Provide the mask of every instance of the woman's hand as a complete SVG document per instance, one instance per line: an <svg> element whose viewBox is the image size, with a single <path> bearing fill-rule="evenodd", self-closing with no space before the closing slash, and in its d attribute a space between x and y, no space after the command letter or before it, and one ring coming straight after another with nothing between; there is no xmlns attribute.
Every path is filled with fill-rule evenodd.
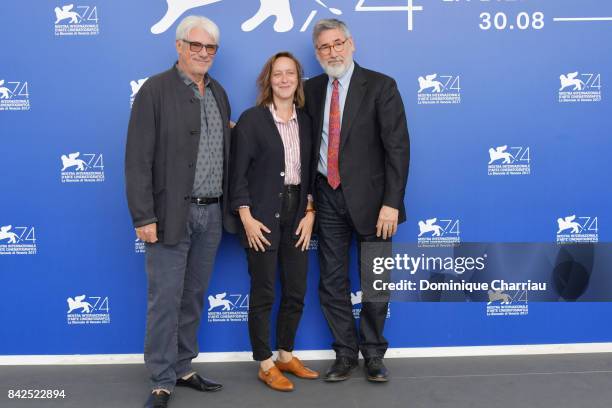
<svg viewBox="0 0 612 408"><path fill-rule="evenodd" d="M253 217L252 216L249 208L240 208L239 211L240 217L244 227L249 245L249 247L257 251L265 252L265 246L271 246L270 242L264 237L263 232L270 233L271 231L262 223Z"/></svg>
<svg viewBox="0 0 612 408"><path fill-rule="evenodd" d="M300 236L295 246L297 248L301 247L302 251L309 249L310 240L315 219L315 213L311 211L306 213L299 223L298 227L295 234Z"/></svg>

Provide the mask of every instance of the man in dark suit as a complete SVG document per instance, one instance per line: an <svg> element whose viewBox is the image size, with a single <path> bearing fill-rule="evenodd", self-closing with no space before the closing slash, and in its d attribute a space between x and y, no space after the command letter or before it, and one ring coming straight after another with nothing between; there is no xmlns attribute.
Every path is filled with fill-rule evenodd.
<svg viewBox="0 0 612 408"><path fill-rule="evenodd" d="M403 102L393 79L380 73L362 68L353 61L354 43L347 26L337 19L320 20L314 27L313 38L316 56L325 73L307 81L305 87L307 109L312 118L315 131L314 146L316 168L315 199L318 223L320 274L319 295L323 311L334 338L333 347L336 353L336 360L325 376L326 381L341 381L347 379L357 364L358 352L363 354L368 381L387 382L388 374L382 361L389 343L382 334L388 308L388 293L383 293L376 299L364 298L360 315L359 330L357 334L353 317L348 276L349 252L352 235L357 237L359 254L364 243L389 242L397 230L398 224L405 221L404 196L409 164L409 139ZM363 284L368 271L360 260L363 293L372 293Z"/></svg>
<svg viewBox="0 0 612 408"><path fill-rule="evenodd" d="M230 232L234 232L234 221L228 212L227 187L230 144L230 107L224 88L208 74L218 49L219 29L213 22L204 17L188 16L179 24L176 34L177 63L167 71L152 77L143 84L134 101L129 124L125 160L125 176L128 204L137 236L146 243L146 266L148 282L147 321L144 352L145 363L151 375L152 391L145 406L165 407L175 386L187 386L202 391L216 391L221 385L202 377L193 370L191 362L198 354L197 336L204 299L224 225Z"/></svg>

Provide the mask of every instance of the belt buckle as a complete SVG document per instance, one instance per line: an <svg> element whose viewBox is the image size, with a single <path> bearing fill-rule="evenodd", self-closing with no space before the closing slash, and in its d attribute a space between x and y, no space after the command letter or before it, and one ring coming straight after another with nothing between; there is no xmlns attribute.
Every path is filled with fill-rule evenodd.
<svg viewBox="0 0 612 408"><path fill-rule="evenodd" d="M196 200L196 205L201 206L207 205L207 204L203 198L199 197L197 197Z"/></svg>

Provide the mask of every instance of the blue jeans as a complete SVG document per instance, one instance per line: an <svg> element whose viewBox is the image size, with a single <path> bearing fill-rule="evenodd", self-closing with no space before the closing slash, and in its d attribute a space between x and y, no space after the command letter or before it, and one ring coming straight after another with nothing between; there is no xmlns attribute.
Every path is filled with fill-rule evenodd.
<svg viewBox="0 0 612 408"><path fill-rule="evenodd" d="M144 351L145 364L151 375L152 389L161 388L173 391L177 379L193 371L191 365L191 360L199 354L197 337L205 294L213 268L215 256L222 236L221 206L218 204L202 205L191 204L189 211L185 235L177 245L168 245L157 243L146 245L146 266L148 285L147 320Z"/></svg>

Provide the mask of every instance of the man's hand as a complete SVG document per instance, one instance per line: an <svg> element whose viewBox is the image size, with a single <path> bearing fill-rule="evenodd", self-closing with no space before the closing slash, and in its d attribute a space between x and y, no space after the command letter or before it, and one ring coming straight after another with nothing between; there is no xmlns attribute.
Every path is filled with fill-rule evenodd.
<svg viewBox="0 0 612 408"><path fill-rule="evenodd" d="M155 223L150 224L135 228L136 234L139 239L145 242L150 243L154 243L158 241L157 234L157 224Z"/></svg>
<svg viewBox="0 0 612 408"><path fill-rule="evenodd" d="M399 213L398 209L383 205L381 208L376 226L377 230L376 236L385 239L390 238L396 234L397 230Z"/></svg>

